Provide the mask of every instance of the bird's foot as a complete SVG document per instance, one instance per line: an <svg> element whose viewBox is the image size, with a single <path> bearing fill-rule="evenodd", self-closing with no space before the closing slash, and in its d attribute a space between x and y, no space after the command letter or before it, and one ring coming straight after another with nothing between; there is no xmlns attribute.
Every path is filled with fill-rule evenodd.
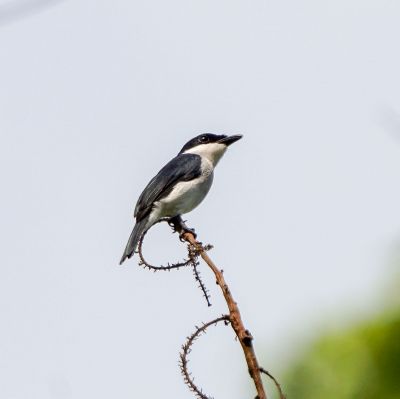
<svg viewBox="0 0 400 399"><path fill-rule="evenodd" d="M185 233L189 233L193 235L195 239L197 238L197 234L196 234L194 229L188 227L180 216L179 215L172 218L168 221L169 225L173 228L173 233L178 232L181 241L185 241L183 237Z"/></svg>
<svg viewBox="0 0 400 399"><path fill-rule="evenodd" d="M168 220L168 223L173 230L173 233L176 233L181 231L180 216L175 216L177 217L173 217Z"/></svg>

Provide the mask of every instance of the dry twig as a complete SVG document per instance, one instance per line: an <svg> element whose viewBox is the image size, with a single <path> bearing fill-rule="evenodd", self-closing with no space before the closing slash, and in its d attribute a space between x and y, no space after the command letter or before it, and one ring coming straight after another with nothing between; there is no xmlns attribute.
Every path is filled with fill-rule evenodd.
<svg viewBox="0 0 400 399"><path fill-rule="evenodd" d="M211 304L209 296L208 291L203 282L201 279L200 273L198 269L199 262L197 261L197 257L198 256L194 257L192 261L193 271L195 278L195 280L199 283L199 287L202 291L205 298L208 306L211 306Z"/></svg>
<svg viewBox="0 0 400 399"><path fill-rule="evenodd" d="M229 321L229 316L225 315L220 317L202 325L201 327L196 327L196 331L192 335L188 337L186 342L182 347L182 352L180 355L180 364L181 372L184 378L185 383L188 385L190 390L200 399L212 399L203 393L202 389L197 386L194 382L194 379L191 374L188 370L187 366L188 362L188 355L191 351L191 347L195 340L203 333L204 333L209 326L218 324L219 322L224 321L226 325Z"/></svg>
<svg viewBox="0 0 400 399"><path fill-rule="evenodd" d="M155 272L158 271L170 271L174 269L178 271L181 267L192 266L193 268L193 273L195 277L195 280L199 283L199 287L202 291L205 298L208 306L211 306L210 300L207 288L201 279L200 273L197 267L199 264L198 259L197 261L199 255L196 249L190 244L187 245L188 255L188 259L183 261L171 264L169 262L166 266L160 265L156 266L149 263L145 258L143 252L143 245L144 239L148 231L147 229L142 235L139 241L138 246L137 252L139 256L139 265L144 267ZM156 224L164 221L169 222L169 218L164 218L159 221ZM207 250L213 247L209 245L205 247ZM174 232L176 231L174 227Z"/></svg>
<svg viewBox="0 0 400 399"><path fill-rule="evenodd" d="M198 263L197 258L200 256L214 273L217 283L221 289L229 310L229 314L211 321L196 329L195 333L190 336L187 341L182 347L183 351L180 355L180 364L182 373L184 377L184 381L199 399L210 399L194 384L193 379L187 369L187 355L191 352L191 347L196 338L202 333L211 325L224 321L230 323L242 347L247 364L249 373L254 383L257 393L256 399L267 399L263 385L261 376L262 372L272 379L279 391L280 399L286 399L277 380L268 372L259 366L255 353L253 345L253 338L249 330L245 328L241 317L239 309L223 276L223 271L218 268L210 258L206 251L212 248L210 245L203 246L201 242L197 241L194 235L191 231L180 229L174 226L175 230L180 234L180 240L188 242L188 260L175 264L169 264L166 266L153 266L144 260L142 249L144 234L139 243L138 251L140 258L140 263L146 267L155 271L160 270L165 270L178 269L183 266L187 266L192 265L196 279L199 283L208 304L210 305L207 291L201 280L197 269Z"/></svg>
<svg viewBox="0 0 400 399"><path fill-rule="evenodd" d="M188 247L189 258L180 262L171 264L169 263L165 266L161 265L155 266L149 263L145 258L143 254L143 245L144 239L146 235L149 230L148 230L143 233L139 241L137 251L140 260L138 264L155 272L158 271L170 271L174 269L179 270L179 268L192 265L193 260L191 256L190 257L191 251L191 247L189 244ZM163 218L155 224L166 221L170 220Z"/></svg>
<svg viewBox="0 0 400 399"><path fill-rule="evenodd" d="M248 367L249 373L254 382L257 393L257 399L266 399L267 397L263 385L261 377L260 367L257 360L252 342L253 338L249 330L245 328L241 317L239 309L224 278L223 273L213 262L204 249L201 243L196 240L193 234L189 231L181 231L181 237L190 244L194 246L199 254L215 275L217 284L220 286L229 310L229 319L232 327L235 333L238 338L243 350Z"/></svg>

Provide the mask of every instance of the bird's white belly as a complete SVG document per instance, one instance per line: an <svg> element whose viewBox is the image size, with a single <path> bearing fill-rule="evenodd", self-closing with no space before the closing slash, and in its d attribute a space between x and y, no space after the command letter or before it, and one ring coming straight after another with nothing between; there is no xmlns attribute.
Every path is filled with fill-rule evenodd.
<svg viewBox="0 0 400 399"><path fill-rule="evenodd" d="M213 172L206 176L201 176L191 181L178 183L167 197L158 202L156 206L159 210L160 217L171 217L187 213L191 211L201 203L207 194L211 186L213 178Z"/></svg>

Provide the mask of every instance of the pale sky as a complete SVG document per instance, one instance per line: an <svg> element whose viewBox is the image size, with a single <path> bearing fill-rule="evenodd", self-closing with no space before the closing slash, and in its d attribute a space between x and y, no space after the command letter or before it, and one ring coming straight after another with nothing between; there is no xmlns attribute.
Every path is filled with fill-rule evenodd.
<svg viewBox="0 0 400 399"><path fill-rule="evenodd" d="M187 0L155 1L22 1L0 0L0 173L1 186L0 237L2 244L0 274L0 398L7 399L192 398L177 369L179 348L195 326L227 311L209 270L200 266L214 306L207 308L190 270L154 274L137 266L135 257L120 267L118 263L132 227L134 204L149 179L192 137L203 132L245 135L230 148L216 169L213 189L200 207L185 217L203 242L215 245L210 255L222 269L240 308L246 325L252 333L263 367L278 375L298 343L329 325L363 317L374 307L390 273L387 263L390 249L400 234L400 51L400 2L392 0L278 1ZM203 390L217 398L253 397L240 347L229 330L221 327L204 336L193 349L190 367ZM146 249L152 260L172 261L184 254L184 246L162 225L149 234Z"/></svg>

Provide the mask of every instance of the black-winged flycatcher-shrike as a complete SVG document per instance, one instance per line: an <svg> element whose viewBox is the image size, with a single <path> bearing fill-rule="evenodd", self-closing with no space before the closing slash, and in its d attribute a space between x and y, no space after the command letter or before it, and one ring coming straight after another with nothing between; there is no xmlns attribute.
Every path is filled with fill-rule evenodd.
<svg viewBox="0 0 400 399"><path fill-rule="evenodd" d="M230 145L242 138L242 135L234 135L230 136L210 134L202 134L192 139L186 143L176 157L166 164L148 184L140 196L135 208L134 215L136 222L121 259L120 264L131 257L137 249L140 238L152 225L165 218L169 218L172 222L180 224L184 230L188 230L180 216L191 211L200 204L207 194L212 184L214 168Z"/></svg>

